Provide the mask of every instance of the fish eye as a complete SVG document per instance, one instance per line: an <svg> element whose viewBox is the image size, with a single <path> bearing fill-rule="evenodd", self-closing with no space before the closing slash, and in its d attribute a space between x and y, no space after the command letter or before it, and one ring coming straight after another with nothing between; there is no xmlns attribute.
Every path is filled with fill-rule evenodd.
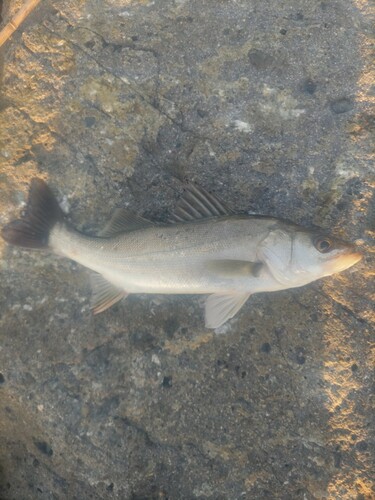
<svg viewBox="0 0 375 500"><path fill-rule="evenodd" d="M318 251L322 253L326 253L330 251L332 248L332 242L329 238L325 237L318 237L313 242L315 247Z"/></svg>

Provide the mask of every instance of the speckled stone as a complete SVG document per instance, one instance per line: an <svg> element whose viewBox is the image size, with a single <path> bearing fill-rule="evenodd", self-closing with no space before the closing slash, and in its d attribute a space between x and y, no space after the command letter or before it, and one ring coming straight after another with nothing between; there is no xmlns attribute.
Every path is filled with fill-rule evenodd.
<svg viewBox="0 0 375 500"><path fill-rule="evenodd" d="M322 1L292 0L288 2L181 0L52 0L41 3L2 49L2 86L0 100L0 225L16 215L23 208L30 179L37 175L49 181L74 226L91 233L102 227L116 207L126 206L149 218L165 222L187 178L218 194L234 210L278 216L306 225L318 224L362 245L366 258L351 270L300 289L253 296L237 316L217 333L205 329L200 298L132 296L95 318L89 313L89 273L78 265L50 254L11 249L0 240L0 492L1 499L224 499L373 499L374 418L372 405L374 309L373 297L374 237L373 103L370 8L366 2L345 0ZM13 12L22 2L3 2Z"/></svg>

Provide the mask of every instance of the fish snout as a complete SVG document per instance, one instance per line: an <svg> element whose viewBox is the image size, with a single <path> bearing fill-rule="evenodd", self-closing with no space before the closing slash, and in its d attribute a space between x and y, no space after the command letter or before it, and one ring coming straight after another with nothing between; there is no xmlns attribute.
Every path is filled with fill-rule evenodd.
<svg viewBox="0 0 375 500"><path fill-rule="evenodd" d="M334 258L334 264L335 272L339 272L349 268L356 264L363 258L363 253L359 252L357 248L354 247L349 249L345 252L339 255Z"/></svg>

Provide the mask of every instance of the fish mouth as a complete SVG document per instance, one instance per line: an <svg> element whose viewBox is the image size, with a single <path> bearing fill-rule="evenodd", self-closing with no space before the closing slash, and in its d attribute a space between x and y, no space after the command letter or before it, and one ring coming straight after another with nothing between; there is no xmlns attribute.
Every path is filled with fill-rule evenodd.
<svg viewBox="0 0 375 500"><path fill-rule="evenodd" d="M332 262L335 272L339 272L351 267L360 261L363 257L362 253L355 251L347 251L349 252L333 257Z"/></svg>

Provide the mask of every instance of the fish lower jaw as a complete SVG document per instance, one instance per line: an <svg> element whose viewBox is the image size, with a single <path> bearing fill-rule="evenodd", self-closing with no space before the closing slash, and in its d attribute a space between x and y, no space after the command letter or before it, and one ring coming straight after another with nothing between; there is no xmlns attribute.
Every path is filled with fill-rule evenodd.
<svg viewBox="0 0 375 500"><path fill-rule="evenodd" d="M327 266L326 272L323 276L328 276L342 272L350 268L359 262L360 262L363 257L363 255L358 252L352 253L347 255L343 255L335 259L329 264Z"/></svg>

